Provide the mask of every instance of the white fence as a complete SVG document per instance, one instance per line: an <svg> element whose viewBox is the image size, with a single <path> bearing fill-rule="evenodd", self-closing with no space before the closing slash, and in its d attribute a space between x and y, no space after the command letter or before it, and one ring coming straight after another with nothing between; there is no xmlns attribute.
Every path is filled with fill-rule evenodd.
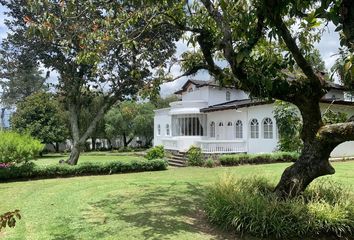
<svg viewBox="0 0 354 240"><path fill-rule="evenodd" d="M246 143L245 141L241 141L223 140L201 140L203 141L198 141L198 145L199 145L203 153L242 153L247 152L247 148Z"/></svg>

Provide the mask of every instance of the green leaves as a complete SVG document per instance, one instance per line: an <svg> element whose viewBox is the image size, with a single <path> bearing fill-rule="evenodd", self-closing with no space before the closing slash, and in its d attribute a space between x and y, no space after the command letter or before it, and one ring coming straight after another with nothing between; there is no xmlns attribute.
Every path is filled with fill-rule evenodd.
<svg viewBox="0 0 354 240"><path fill-rule="evenodd" d="M6 214L0 215L0 232L1 230L1 229L6 227L7 226L11 228L14 228L16 224L16 217L19 221L21 218L20 212L19 210L15 210L15 211L4 213Z"/></svg>

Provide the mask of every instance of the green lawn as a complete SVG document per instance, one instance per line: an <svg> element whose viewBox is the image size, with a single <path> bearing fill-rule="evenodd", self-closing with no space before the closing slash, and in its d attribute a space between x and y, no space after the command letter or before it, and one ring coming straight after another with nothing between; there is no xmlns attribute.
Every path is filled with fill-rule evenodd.
<svg viewBox="0 0 354 240"><path fill-rule="evenodd" d="M224 173L232 173L239 177L257 175L264 175L276 181L288 163L276 164L232 167L226 168L172 168L166 171L111 175L41 180L0 184L0 213L9 210L20 209L23 217L15 229L6 229L0 236L6 239L41 239L45 240L102 239L235 239L235 236L228 235L211 227L207 222L201 211L204 186L210 184ZM330 178L349 187L354 191L354 162L341 162L333 164L338 172Z"/></svg>

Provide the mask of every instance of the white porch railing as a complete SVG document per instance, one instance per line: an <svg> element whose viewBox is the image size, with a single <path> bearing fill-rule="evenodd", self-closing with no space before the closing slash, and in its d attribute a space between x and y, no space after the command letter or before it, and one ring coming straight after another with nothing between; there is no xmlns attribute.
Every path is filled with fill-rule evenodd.
<svg viewBox="0 0 354 240"><path fill-rule="evenodd" d="M247 152L247 149L246 142L241 140L237 141L238 140L201 140L203 141L198 141L198 145L199 145L203 153L240 153Z"/></svg>
<svg viewBox="0 0 354 240"><path fill-rule="evenodd" d="M174 150L179 150L178 147L178 140L174 139L162 139L162 143L165 149Z"/></svg>

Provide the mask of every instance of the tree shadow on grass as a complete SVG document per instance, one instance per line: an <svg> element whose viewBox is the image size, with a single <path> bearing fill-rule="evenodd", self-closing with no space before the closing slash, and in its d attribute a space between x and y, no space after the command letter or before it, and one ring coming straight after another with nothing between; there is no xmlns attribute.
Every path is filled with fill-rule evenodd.
<svg viewBox="0 0 354 240"><path fill-rule="evenodd" d="M55 240L73 239L84 239L76 236L80 236L90 230L92 238L103 239L116 236L121 236L122 232L128 233L130 239L168 239L182 235L193 236L193 234L201 234L213 239L236 239L234 236L211 227L207 222L206 218L202 210L203 192L203 187L198 184L184 183L173 183L166 185L162 185L158 187L145 184L139 185L135 188L137 191L118 194L111 194L99 201L90 203L89 207L83 210L82 218L77 220L81 222L80 227L76 227L69 230L67 235L62 233L58 235L53 236Z"/></svg>

